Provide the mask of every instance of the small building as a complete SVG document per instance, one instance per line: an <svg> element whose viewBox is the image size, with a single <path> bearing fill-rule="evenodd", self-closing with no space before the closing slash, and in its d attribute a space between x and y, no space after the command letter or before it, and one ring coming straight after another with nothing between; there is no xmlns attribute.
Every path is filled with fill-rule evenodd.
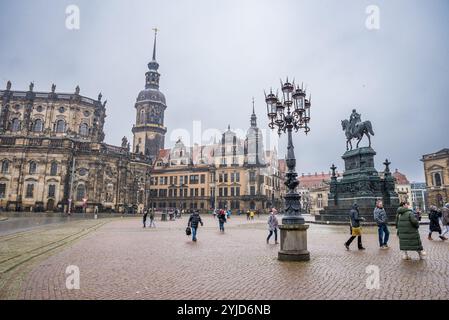
<svg viewBox="0 0 449 320"><path fill-rule="evenodd" d="M400 203L401 202L407 202L411 204L412 202L412 194L411 185L405 174L401 173L397 168L393 174L394 179L395 177L395 190L398 195Z"/></svg>
<svg viewBox="0 0 449 320"><path fill-rule="evenodd" d="M412 182L411 184L412 200L412 204L414 209L418 208L424 211L426 211L428 207L427 202L427 192L426 183L422 182Z"/></svg>
<svg viewBox="0 0 449 320"><path fill-rule="evenodd" d="M423 155L421 161L423 161L426 184L428 200L429 205L435 205L438 207L442 207L445 203L449 202L449 148L446 148L434 153Z"/></svg>

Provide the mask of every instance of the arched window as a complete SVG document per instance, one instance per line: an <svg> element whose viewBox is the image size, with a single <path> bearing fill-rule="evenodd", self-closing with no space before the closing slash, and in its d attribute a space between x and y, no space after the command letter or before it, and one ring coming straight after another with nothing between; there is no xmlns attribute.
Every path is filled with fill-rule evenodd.
<svg viewBox="0 0 449 320"><path fill-rule="evenodd" d="M1 173L8 173L9 169L9 160L3 160L2 162L1 169Z"/></svg>
<svg viewBox="0 0 449 320"><path fill-rule="evenodd" d="M43 121L40 119L36 119L34 122L32 130L34 132L41 132L43 129Z"/></svg>
<svg viewBox="0 0 449 320"><path fill-rule="evenodd" d="M14 118L11 123L11 131L14 132L20 131L20 120L18 118Z"/></svg>
<svg viewBox="0 0 449 320"><path fill-rule="evenodd" d="M442 181L441 174L439 173L434 173L434 185L438 187L442 186Z"/></svg>
<svg viewBox="0 0 449 320"><path fill-rule="evenodd" d="M51 164L50 171L50 175L52 176L56 176L57 174L58 169L58 165L57 162L52 162Z"/></svg>
<svg viewBox="0 0 449 320"><path fill-rule="evenodd" d="M60 133L66 132L65 131L65 121L63 120L58 120L56 123L55 132Z"/></svg>
<svg viewBox="0 0 449 320"><path fill-rule="evenodd" d="M86 191L85 186L84 184L80 184L77 186L76 193L76 200L79 201L83 201L83 198L85 198Z"/></svg>
<svg viewBox="0 0 449 320"><path fill-rule="evenodd" d="M145 118L145 111L143 110L142 109L140 113L140 117L139 121L140 119L139 123L141 124L144 124L146 119Z"/></svg>
<svg viewBox="0 0 449 320"><path fill-rule="evenodd" d="M87 124L86 123L82 123L80 126L79 132L81 136L88 136L89 132L89 129Z"/></svg>
<svg viewBox="0 0 449 320"><path fill-rule="evenodd" d="M31 161L29 164L29 174L35 174L37 170L37 163L35 161Z"/></svg>

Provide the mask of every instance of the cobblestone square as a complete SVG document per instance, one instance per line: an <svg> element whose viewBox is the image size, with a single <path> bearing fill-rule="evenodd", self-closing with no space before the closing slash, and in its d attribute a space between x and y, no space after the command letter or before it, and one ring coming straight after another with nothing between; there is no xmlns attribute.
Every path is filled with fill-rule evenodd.
<svg viewBox="0 0 449 320"><path fill-rule="evenodd" d="M218 222L211 217L203 216L204 226L199 229L198 242L194 243L184 234L187 218L166 222L156 221L157 228L143 228L139 218L119 218L103 221L89 233L37 262L27 261L31 266L23 276L14 298L21 299L275 299L445 299L449 291L449 267L448 243L438 240L428 241L425 234L428 226L421 226L421 237L428 256L421 262L415 254L412 261L401 260L395 228L390 226L391 238L389 250L379 250L377 242L377 227L368 227L364 229L363 241L367 251L358 251L355 246L348 251L342 246L349 236L348 227L311 224L308 235L308 246L311 253L311 262L281 262L277 260L278 245L271 238L271 244L266 244L266 215L249 222L242 216L229 218L224 235L218 231ZM66 288L66 268L72 264L80 269L80 290L70 290ZM367 266L378 266L380 273L379 289L368 289L366 285L369 276ZM13 298L13 294L3 287L1 299ZM63 227L58 226L50 232L55 234ZM11 273L4 273L1 278L12 277ZM40 232L33 231L36 238Z"/></svg>

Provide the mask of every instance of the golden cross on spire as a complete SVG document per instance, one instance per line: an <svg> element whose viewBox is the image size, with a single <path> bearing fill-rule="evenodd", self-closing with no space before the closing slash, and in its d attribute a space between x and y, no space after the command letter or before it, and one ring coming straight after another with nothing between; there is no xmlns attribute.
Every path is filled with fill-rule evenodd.
<svg viewBox="0 0 449 320"><path fill-rule="evenodd" d="M160 30L156 27L152 29L155 33L156 36L158 34L156 33Z"/></svg>

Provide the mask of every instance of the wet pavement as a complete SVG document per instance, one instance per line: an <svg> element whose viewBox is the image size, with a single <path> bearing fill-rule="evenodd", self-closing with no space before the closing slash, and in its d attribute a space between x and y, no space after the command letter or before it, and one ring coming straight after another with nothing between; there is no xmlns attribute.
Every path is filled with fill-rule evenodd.
<svg viewBox="0 0 449 320"><path fill-rule="evenodd" d="M367 250L359 251L354 246L347 252L343 245L349 236L348 227L311 224L308 233L308 247L311 253L311 261L299 263L277 261L279 246L265 241L267 234L266 215L249 222L245 217L232 217L225 226L225 234L218 232L218 222L211 217L203 216L205 226L199 229L198 242L194 243L185 234L186 216L180 220L164 222L156 221L156 228L143 229L139 218L115 219L55 254L36 264L24 277L17 298L23 299L259 299L446 299L449 291L449 243L438 240L430 241L426 239L427 225L420 228L423 244L428 254L425 260L420 261L414 252L411 261L402 261L394 226L390 228L390 250L380 250L377 241L377 227L364 228L363 242ZM66 289L66 268L73 265L80 269L81 285L79 290ZM379 270L379 288L369 287L370 273L373 268Z"/></svg>
<svg viewBox="0 0 449 320"><path fill-rule="evenodd" d="M2 216L2 218L6 218L6 220L0 220L0 236L7 235L30 230L41 227L54 224L63 224L68 222L86 219L93 219L81 216L83 215L67 217L69 216L52 216L42 215L31 217L33 216L24 216L20 217L16 215L14 216Z"/></svg>

